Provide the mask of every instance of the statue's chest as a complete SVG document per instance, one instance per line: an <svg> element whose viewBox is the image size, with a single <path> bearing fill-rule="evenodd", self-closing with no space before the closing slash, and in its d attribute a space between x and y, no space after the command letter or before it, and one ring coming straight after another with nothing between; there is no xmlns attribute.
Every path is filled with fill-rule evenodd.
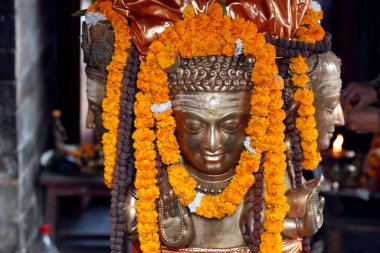
<svg viewBox="0 0 380 253"><path fill-rule="evenodd" d="M195 234L192 243L188 246L191 248L222 248L243 247L247 245L243 238L240 229L239 224L239 220L241 213L243 209L243 203L237 207L235 212L230 216L226 217L222 219L210 219L204 218L195 214L191 215L193 221Z"/></svg>

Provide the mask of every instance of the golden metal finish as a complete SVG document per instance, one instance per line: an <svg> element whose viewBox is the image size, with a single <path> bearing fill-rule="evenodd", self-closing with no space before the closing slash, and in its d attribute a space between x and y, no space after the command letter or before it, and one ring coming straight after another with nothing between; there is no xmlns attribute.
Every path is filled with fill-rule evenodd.
<svg viewBox="0 0 380 253"><path fill-rule="evenodd" d="M212 249L214 248L190 248L174 250L169 249L165 248L160 251L163 253L249 253L253 252L248 248L244 248L241 247L237 248L225 248L227 249L218 248Z"/></svg>
<svg viewBox="0 0 380 253"><path fill-rule="evenodd" d="M194 237L195 232L193 222L190 216L190 213L188 208L181 205L177 197L174 193L169 183L167 173L165 170L163 173L160 188L160 197L158 202L159 218L159 230L160 240L163 245L172 248L184 248L190 244Z"/></svg>
<svg viewBox="0 0 380 253"><path fill-rule="evenodd" d="M283 240L282 247L283 245L282 252L283 253L298 253L302 252L302 239L300 238L296 238L298 239L287 240Z"/></svg>
<svg viewBox="0 0 380 253"><path fill-rule="evenodd" d="M243 144L246 136L245 131L248 122L250 109L249 103L250 99L250 92L244 92L223 93L209 92L198 92L196 93L182 93L174 97L173 104L174 116L177 126L176 133L183 157L186 163L199 173L195 174L196 178L202 180L202 174L207 175L225 175L228 179L234 173L234 169L238 162L241 154L244 148ZM214 181L211 177L206 181ZM188 171L192 173L193 169Z"/></svg>
<svg viewBox="0 0 380 253"><path fill-rule="evenodd" d="M344 119L342 109L340 103L340 93L342 82L340 77L341 69L341 61L333 52L329 51L318 55L318 54L310 56L307 60L307 63L309 67L310 87L312 88L314 95L315 117L317 125L318 135L318 146L320 150L324 150L328 148L336 126L340 126L344 125Z"/></svg>
<svg viewBox="0 0 380 253"><path fill-rule="evenodd" d="M134 207L136 203L137 198L136 191L134 185L129 186L127 189L125 204L126 225L126 237L133 243L137 243L138 241L137 223L136 214L136 210Z"/></svg>
<svg viewBox="0 0 380 253"><path fill-rule="evenodd" d="M213 248L189 248L174 250L175 249L162 248L161 252L164 253L249 253L253 252L248 248L244 247L239 247L235 248L217 248L219 249ZM298 253L302 251L302 239L294 239L290 240L283 240L282 247L283 245L283 253Z"/></svg>
<svg viewBox="0 0 380 253"><path fill-rule="evenodd" d="M188 92L192 91L201 92L218 92L241 91L248 91L252 89L250 78L252 69L255 61L253 57L228 57L222 55L218 56L195 57L190 59L179 57L177 62L178 68L170 74L170 90L172 95L182 91L183 92Z"/></svg>
<svg viewBox="0 0 380 253"><path fill-rule="evenodd" d="M293 219L295 224L290 224L289 219L285 223L292 227L296 229L297 233L297 237L308 236L315 234L323 224L323 216L324 198L319 196L320 186L323 180L323 176L319 176L319 177L309 181L304 184L300 187L290 190L287 194L287 201L290 207L287 217ZM289 230L285 229L284 234L289 233L288 235L293 234L291 237L295 238L294 235L294 231L290 232Z"/></svg>

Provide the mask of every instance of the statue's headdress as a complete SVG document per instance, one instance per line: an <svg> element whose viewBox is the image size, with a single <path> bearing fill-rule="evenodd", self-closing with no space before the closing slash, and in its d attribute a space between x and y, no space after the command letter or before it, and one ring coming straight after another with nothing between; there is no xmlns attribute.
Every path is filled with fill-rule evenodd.
<svg viewBox="0 0 380 253"><path fill-rule="evenodd" d="M251 82L251 72L254 65L254 58L241 55L238 57L229 57L222 55L217 56L213 56L195 57L190 59L186 59L182 57L178 58L179 60L178 65L175 71L169 75L170 84L169 85L170 93L173 94L180 92L189 92L193 91L206 92L217 92L240 91L247 91L251 90L253 86Z"/></svg>

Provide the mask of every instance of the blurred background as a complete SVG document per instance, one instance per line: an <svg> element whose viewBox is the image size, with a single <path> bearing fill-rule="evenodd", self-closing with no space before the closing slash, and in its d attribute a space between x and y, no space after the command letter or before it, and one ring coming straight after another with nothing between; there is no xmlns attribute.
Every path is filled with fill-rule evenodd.
<svg viewBox="0 0 380 253"><path fill-rule="evenodd" d="M108 238L110 229L109 218L109 192L102 183L102 154L92 131L86 130L84 125L87 108L85 93L86 80L80 47L81 19L70 15L80 9L84 9L90 4L90 0L66 0L62 1L40 0L0 0L0 207L0 253L29 252L35 242L42 223L49 223L51 227L50 236L62 252L109 252ZM343 127L337 129L332 141L341 133L343 140L343 155L335 156L332 148L323 154L324 160L315 174L324 174L327 180L322 193L326 197L325 224L319 233L313 238L313 252L346 253L380 253L380 137L376 134L356 134ZM380 0L320 0L325 16L322 26L333 35L333 50L342 60L342 73L343 87L353 81L368 82L380 74ZM62 146L66 147L64 153L55 152Z"/></svg>

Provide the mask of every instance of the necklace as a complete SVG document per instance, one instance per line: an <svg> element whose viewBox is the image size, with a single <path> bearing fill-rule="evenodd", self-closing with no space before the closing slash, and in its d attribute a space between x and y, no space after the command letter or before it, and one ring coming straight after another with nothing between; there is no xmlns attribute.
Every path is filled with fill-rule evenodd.
<svg viewBox="0 0 380 253"><path fill-rule="evenodd" d="M220 175L208 175L200 172L193 168L189 165L186 165L186 169L187 171L190 175L197 183L196 190L205 194L209 194L214 195L222 193L225 188L226 188L232 179L234 174L235 174L235 169L232 169L225 173Z"/></svg>

